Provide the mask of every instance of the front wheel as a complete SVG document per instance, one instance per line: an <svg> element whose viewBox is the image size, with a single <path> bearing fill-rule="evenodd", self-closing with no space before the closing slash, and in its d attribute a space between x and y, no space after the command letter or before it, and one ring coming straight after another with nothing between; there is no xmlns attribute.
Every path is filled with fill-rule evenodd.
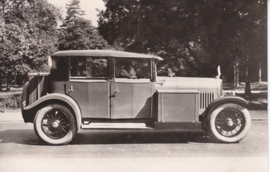
<svg viewBox="0 0 270 172"><path fill-rule="evenodd" d="M54 105L49 105L44 107L40 110L38 112L36 116L34 121L34 125L35 131L38 137L44 141L50 144L54 144L56 145L61 144L65 144L69 143L76 134L77 133L77 129L75 119L72 113L69 109L62 105L56 104L52 104Z"/></svg>
<svg viewBox="0 0 270 172"><path fill-rule="evenodd" d="M246 136L250 128L251 124L251 120L250 115L247 109L239 105L230 103L231 104L225 104L220 106L213 111L210 117L209 126L212 137L213 136L220 141L225 142L231 143L240 141L241 140Z"/></svg>

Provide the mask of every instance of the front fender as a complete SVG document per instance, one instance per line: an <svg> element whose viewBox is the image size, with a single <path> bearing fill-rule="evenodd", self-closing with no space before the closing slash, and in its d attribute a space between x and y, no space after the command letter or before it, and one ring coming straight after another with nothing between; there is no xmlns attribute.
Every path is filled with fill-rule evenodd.
<svg viewBox="0 0 270 172"><path fill-rule="evenodd" d="M206 126L211 114L215 109L221 105L228 103L232 103L237 104L245 108L247 108L249 104L246 100L238 96L234 96L230 95L231 96L223 96L216 99L212 102L211 102L202 115L202 120L203 128L205 129Z"/></svg>
<svg viewBox="0 0 270 172"><path fill-rule="evenodd" d="M66 103L73 109L75 117L77 121L77 125L78 129L80 129L82 118L81 111L77 103L70 97L64 94L57 93L53 93L44 96L39 99L32 104L24 108L23 111L27 111L32 109L43 103L47 101L54 100L56 100L61 101ZM23 113L23 116L27 114Z"/></svg>

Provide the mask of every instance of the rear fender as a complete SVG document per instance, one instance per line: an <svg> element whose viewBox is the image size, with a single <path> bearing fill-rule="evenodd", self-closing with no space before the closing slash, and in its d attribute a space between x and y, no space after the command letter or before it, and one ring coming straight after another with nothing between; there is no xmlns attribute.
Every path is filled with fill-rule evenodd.
<svg viewBox="0 0 270 172"><path fill-rule="evenodd" d="M211 102L202 115L202 119L203 129L205 129L208 121L209 121L211 113L218 107L221 105L229 103L232 103L237 104L245 108L247 108L249 104L248 103L246 100L238 96L223 96L216 99L212 102Z"/></svg>
<svg viewBox="0 0 270 172"><path fill-rule="evenodd" d="M30 105L24 108L23 111L29 111L40 105L45 102L49 101L53 101L58 100L56 101L61 101L67 104L71 107L74 112L74 113L76 120L77 124L77 128L80 129L82 118L81 111L78 105L75 101L75 100L68 96L64 94L56 93L51 93L53 94L49 94L42 97ZM22 114L25 115L26 115L26 113Z"/></svg>

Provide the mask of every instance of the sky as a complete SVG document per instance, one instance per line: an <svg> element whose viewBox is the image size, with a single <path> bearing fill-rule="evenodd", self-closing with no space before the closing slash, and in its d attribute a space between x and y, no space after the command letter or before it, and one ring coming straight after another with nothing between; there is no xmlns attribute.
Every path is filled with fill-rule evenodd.
<svg viewBox="0 0 270 172"><path fill-rule="evenodd" d="M83 11L85 11L85 16L82 16L85 18L91 21L92 21L92 25L97 26L97 22L98 16L97 18L98 11L97 13L96 8L100 10L104 10L105 8L103 0L80 0L80 6ZM60 7L63 11L63 17L65 17L66 13L66 4L67 4L71 1L69 0L46 0L50 3L53 4L58 7Z"/></svg>

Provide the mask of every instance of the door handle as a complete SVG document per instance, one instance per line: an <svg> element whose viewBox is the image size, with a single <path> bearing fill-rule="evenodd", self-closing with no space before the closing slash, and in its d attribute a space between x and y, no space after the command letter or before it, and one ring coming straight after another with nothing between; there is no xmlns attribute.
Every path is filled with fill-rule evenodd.
<svg viewBox="0 0 270 172"><path fill-rule="evenodd" d="M112 97L116 97L116 93L120 92L120 89L119 91L118 87L117 85L114 91L113 95L109 96Z"/></svg>
<svg viewBox="0 0 270 172"><path fill-rule="evenodd" d="M70 93L74 91L74 89L73 84L72 86L70 82L67 82L64 84L65 88L65 94L69 95ZM69 87L69 88L68 89L68 87Z"/></svg>
<svg viewBox="0 0 270 172"><path fill-rule="evenodd" d="M74 91L73 85L70 85L70 88L68 90L68 94L67 92L68 95L72 92Z"/></svg>

